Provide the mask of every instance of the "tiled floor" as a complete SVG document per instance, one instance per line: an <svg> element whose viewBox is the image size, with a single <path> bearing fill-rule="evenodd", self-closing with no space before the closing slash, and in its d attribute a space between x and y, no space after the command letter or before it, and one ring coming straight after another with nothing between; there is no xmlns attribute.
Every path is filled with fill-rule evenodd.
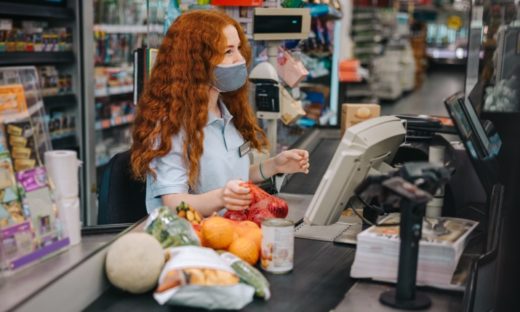
<svg viewBox="0 0 520 312"><path fill-rule="evenodd" d="M419 89L404 96L398 101L391 103L382 103L382 115L397 114L422 114L448 116L448 114L444 106L443 100L458 91L463 91L465 75L465 66L432 65L425 81Z"/></svg>

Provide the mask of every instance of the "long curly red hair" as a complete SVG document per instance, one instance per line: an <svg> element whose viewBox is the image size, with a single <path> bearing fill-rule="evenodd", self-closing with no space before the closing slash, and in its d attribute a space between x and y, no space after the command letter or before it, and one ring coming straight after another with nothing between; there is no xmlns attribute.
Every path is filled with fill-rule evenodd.
<svg viewBox="0 0 520 312"><path fill-rule="evenodd" d="M226 26L233 25L237 30L241 43L239 49L249 67L251 60L251 49L240 25L224 13L213 10L190 11L180 16L170 27L159 49L151 76L139 101L133 131L133 143L131 149L131 167L134 177L139 180L145 180L147 174L156 175L150 164L154 158L167 155L172 147L172 137L182 130L185 135L183 145L183 157L188 168L189 186L195 188L199 175L199 161L203 151L204 128L207 122L208 116L209 89L214 79L213 70L224 59L227 41L222 31ZM250 142L252 147L262 151L268 144L265 134L258 125L249 101L249 88L247 82L243 87L233 92L223 93L219 95L233 116L233 123L245 140Z"/></svg>

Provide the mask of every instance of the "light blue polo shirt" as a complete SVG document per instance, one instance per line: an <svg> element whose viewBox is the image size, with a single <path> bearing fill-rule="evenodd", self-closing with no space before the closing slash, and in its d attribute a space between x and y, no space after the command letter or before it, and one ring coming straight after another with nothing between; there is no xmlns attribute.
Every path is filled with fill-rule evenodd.
<svg viewBox="0 0 520 312"><path fill-rule="evenodd" d="M182 132L172 137L172 148L168 154L163 157L155 158L150 165L156 172L157 176L155 180L151 174L147 175L146 200L146 205L148 213L162 205L161 196L166 194L185 193L199 194L223 187L229 180L240 179L245 181L249 180L249 167L250 163L248 155L240 157L239 148L245 141L232 122L233 117L223 103L219 102L223 118L219 118L210 112L208 116L208 121L204 129L203 153L199 162L200 170L197 186L194 190L189 190L187 165L184 161L182 154L184 134Z"/></svg>

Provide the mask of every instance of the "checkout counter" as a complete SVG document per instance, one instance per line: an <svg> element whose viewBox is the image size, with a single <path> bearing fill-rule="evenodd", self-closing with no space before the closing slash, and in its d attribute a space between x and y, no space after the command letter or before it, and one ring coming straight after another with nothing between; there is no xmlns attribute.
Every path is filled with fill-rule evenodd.
<svg viewBox="0 0 520 312"><path fill-rule="evenodd" d="M92 311L187 311L196 310L183 307L161 306L154 300L151 294L134 295L120 291L111 286L105 276L104 269L104 259L110 243L117 237L118 233L113 233L117 226L93 231L84 231L81 243L53 257L1 279L0 286L0 310L33 311L75 311L79 310ZM294 270L288 274L278 275L263 272L270 283L272 296L268 301L256 299L242 310L249 311L397 311L379 303L379 294L395 285L352 279L349 274L355 255L355 246L323 241L295 238ZM291 219L301 219L339 143L340 137L339 129L312 129L297 142L294 147L307 149L310 153L311 170L308 176L296 175L288 177L282 187L279 195L288 202ZM432 306L426 311L464 311L464 293L427 288L421 288L432 298ZM142 230L143 221L127 228L125 232ZM478 257L479 252L478 247L468 251Z"/></svg>

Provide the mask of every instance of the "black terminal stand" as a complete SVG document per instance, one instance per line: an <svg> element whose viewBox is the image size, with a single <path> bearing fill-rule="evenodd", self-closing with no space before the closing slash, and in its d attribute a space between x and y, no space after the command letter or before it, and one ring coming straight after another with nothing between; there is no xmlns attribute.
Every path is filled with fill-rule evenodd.
<svg viewBox="0 0 520 312"><path fill-rule="evenodd" d="M425 309L431 305L431 301L427 296L416 291L416 280L418 260L419 244L422 234L422 225L425 214L426 205L438 188L447 182L451 174L451 170L423 162L417 163L407 163L399 170L387 175L375 176L370 176L356 188L355 193L361 196L376 199L383 206L385 211L393 210L399 207L401 212L400 225L400 247L398 273L396 289L381 294L380 299L381 303L394 308L412 310Z"/></svg>
<svg viewBox="0 0 520 312"><path fill-rule="evenodd" d="M412 184L399 177L395 177L383 182L383 187L402 198L400 204L401 208L400 229L400 247L398 273L396 289L381 293L380 300L383 304L396 308L409 310L426 309L432 304L430 298L420 292L416 292L416 279L419 247L419 243L422 233L422 223L425 212L427 202L432 199L431 195Z"/></svg>

